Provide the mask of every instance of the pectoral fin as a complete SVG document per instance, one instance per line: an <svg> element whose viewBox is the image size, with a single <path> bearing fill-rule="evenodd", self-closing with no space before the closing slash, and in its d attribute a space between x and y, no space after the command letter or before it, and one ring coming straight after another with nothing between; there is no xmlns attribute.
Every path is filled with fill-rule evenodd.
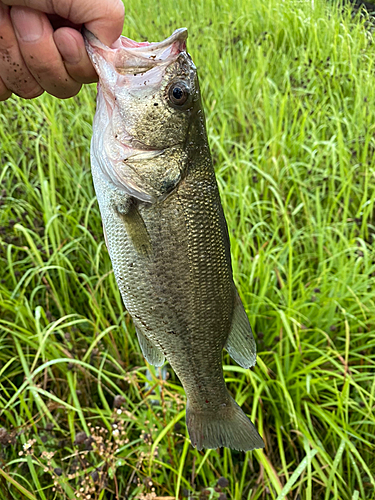
<svg viewBox="0 0 375 500"><path fill-rule="evenodd" d="M117 213L122 219L125 225L127 233L132 242L137 253L148 258L151 255L152 249L150 237L143 219L138 209L136 200L129 198L126 202L118 205L117 208Z"/></svg>
<svg viewBox="0 0 375 500"><path fill-rule="evenodd" d="M256 360L256 346L249 321L241 300L237 292L236 293L235 304L230 334L229 335L225 347L232 359L238 363L242 368L249 368L255 364Z"/></svg>
<svg viewBox="0 0 375 500"><path fill-rule="evenodd" d="M142 352L144 356L148 362L156 367L162 366L165 360L165 356L157 346L147 338L138 326L136 326L136 330L139 342Z"/></svg>

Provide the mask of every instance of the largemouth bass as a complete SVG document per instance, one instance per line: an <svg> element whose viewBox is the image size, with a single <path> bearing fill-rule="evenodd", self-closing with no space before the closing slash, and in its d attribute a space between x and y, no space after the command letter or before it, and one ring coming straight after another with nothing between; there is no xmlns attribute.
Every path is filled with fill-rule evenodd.
<svg viewBox="0 0 375 500"><path fill-rule="evenodd" d="M152 365L161 366L167 359L182 383L187 396L186 421L192 444L199 449L225 446L240 450L262 448L264 444L256 429L228 392L222 371L222 351L224 347L240 366L248 368L256 363L256 348L249 321L233 281L228 231L220 200L208 143L196 69L186 49L187 29L179 29L161 43L136 42L122 36L112 48L106 47L89 32L85 33L87 50L99 76L97 105L91 147L92 175L102 217L105 239L118 285L125 305L133 320L144 357Z"/></svg>

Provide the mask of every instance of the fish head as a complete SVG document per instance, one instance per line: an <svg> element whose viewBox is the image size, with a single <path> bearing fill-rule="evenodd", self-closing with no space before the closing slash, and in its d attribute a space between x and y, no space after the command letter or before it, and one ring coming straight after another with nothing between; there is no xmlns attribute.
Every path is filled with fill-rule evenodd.
<svg viewBox="0 0 375 500"><path fill-rule="evenodd" d="M122 36L110 47L105 46L91 33L86 30L85 35L86 47L90 58L99 76L97 111L94 123L94 138L96 129L105 134L105 158L97 158L112 179L126 188L133 186L132 196L147 201L166 195L158 188L162 185L174 186L173 179L160 178L166 175L178 181L181 176L181 159L188 136L188 132L194 116L201 108L199 87L196 68L190 56L186 51L187 30L183 28L176 31L164 41L156 43L143 42L139 43ZM177 162L174 168L170 166L173 157ZM176 150L181 152L180 159L176 160ZM164 172L167 162L169 166L168 173ZM133 172L128 171L129 166Z"/></svg>

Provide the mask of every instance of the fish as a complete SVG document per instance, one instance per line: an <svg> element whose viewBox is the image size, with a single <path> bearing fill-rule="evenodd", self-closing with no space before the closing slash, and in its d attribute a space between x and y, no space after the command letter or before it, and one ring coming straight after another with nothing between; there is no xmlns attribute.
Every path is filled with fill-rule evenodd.
<svg viewBox="0 0 375 500"><path fill-rule="evenodd" d="M149 364L159 367L167 360L180 380L187 396L186 421L191 444L199 450L226 447L244 451L263 448L264 443L255 427L229 393L223 376L222 355L224 347L233 360L246 370L256 363L256 345L246 312L233 280L228 230L220 198L209 147L196 67L186 49L187 28L180 28L162 42L137 42L122 36L109 48L86 29L84 33L87 52L99 77L96 112L94 117L91 147L91 164L94 186L102 219L104 236L118 286L125 306L132 318L143 355Z"/></svg>

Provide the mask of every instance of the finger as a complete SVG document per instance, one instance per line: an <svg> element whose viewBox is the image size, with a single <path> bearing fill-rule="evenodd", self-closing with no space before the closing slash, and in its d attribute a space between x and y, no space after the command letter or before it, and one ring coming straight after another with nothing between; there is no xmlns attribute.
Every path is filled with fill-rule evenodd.
<svg viewBox="0 0 375 500"><path fill-rule="evenodd" d="M43 90L29 71L22 57L9 15L9 8L0 2L0 73L3 85L10 91L12 91L18 95L25 98L31 98L36 97L41 94Z"/></svg>
<svg viewBox="0 0 375 500"><path fill-rule="evenodd" d="M11 10L11 18L22 56L29 70L41 87L54 96L61 98L68 98L77 94L82 85L73 80L67 72L59 52L54 42L53 35L53 29L45 14L28 8L15 6Z"/></svg>
<svg viewBox="0 0 375 500"><path fill-rule="evenodd" d="M78 25L84 23L89 30L100 40L105 44L109 46L118 39L122 32L124 17L124 6L121 0L83 0L79 1L73 0L1 0L7 5L16 5L28 7L49 14L56 14Z"/></svg>
<svg viewBox="0 0 375 500"><path fill-rule="evenodd" d="M0 101L4 101L8 99L12 94L12 93L5 85L1 78L0 79Z"/></svg>
<svg viewBox="0 0 375 500"><path fill-rule="evenodd" d="M74 29L66 27L62 27L55 31L53 36L56 45L64 62L66 70L75 81L82 83L91 83L98 80L98 76L91 63L86 50L83 38L80 32Z"/></svg>

